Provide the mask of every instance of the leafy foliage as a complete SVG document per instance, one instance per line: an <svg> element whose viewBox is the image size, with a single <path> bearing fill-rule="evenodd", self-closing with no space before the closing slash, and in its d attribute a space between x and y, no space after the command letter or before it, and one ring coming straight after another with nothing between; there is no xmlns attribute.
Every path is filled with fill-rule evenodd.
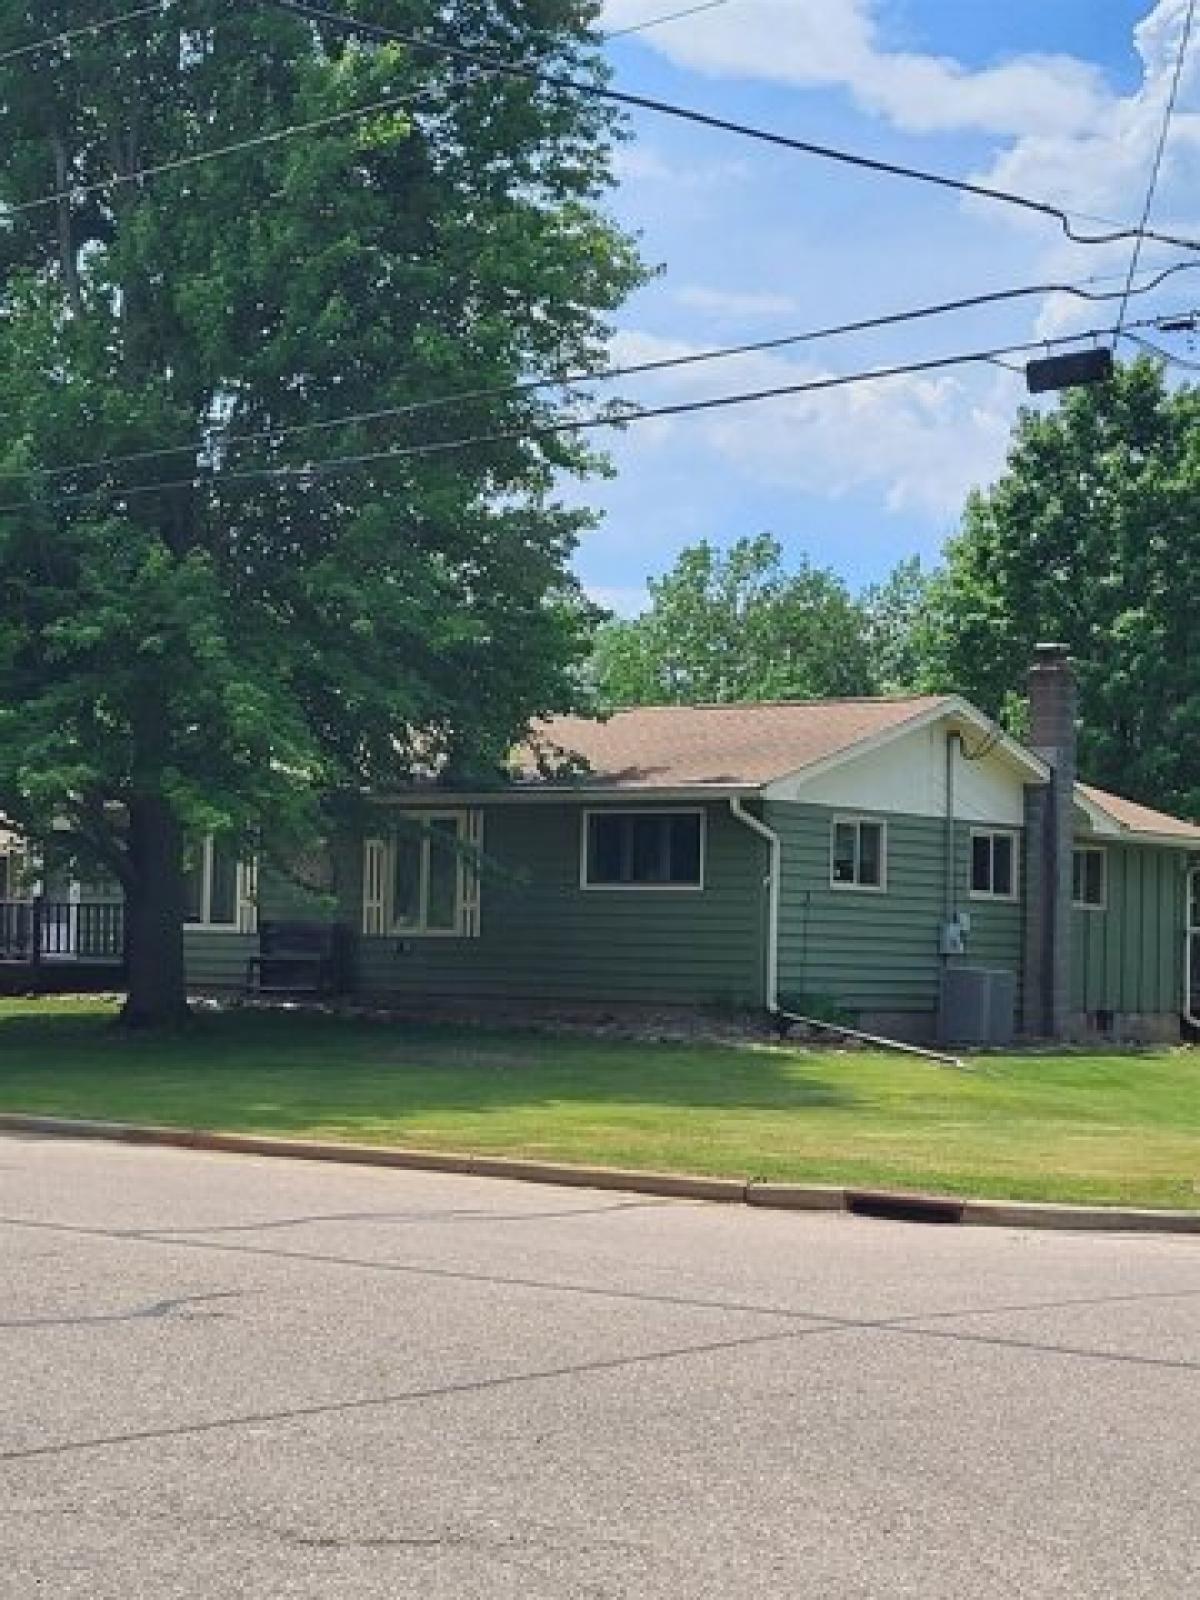
<svg viewBox="0 0 1200 1600"><path fill-rule="evenodd" d="M705 542L684 551L671 573L650 583L651 606L640 618L608 624L601 632L593 668L598 695L603 704L727 702L864 694L874 686L867 615L835 575L802 561L792 572L784 570L782 545L769 535L740 540L724 554Z"/></svg>
<svg viewBox="0 0 1200 1600"><path fill-rule="evenodd" d="M1051 413L1025 412L1017 424L1006 473L989 492L971 497L960 536L949 545L946 568L934 583L917 646L927 687L959 689L995 714L1013 714L1036 641L1058 639L1071 647L1080 679L1082 775L1149 804L1200 817L1200 655L1195 622L1200 612L1200 391L1191 386L1169 391L1158 363L1141 359L1120 369L1113 383L1070 393Z"/></svg>
<svg viewBox="0 0 1200 1600"><path fill-rule="evenodd" d="M506 393L407 415L290 432L318 420L488 390L600 360L608 315L642 276L634 250L601 211L616 124L601 105L388 47L369 47L266 6L171 0L156 17L0 66L0 206L14 206L0 237L0 811L35 839L69 818L72 844L139 889L138 816L168 827L280 839L312 832L319 795L396 782L437 756L459 773L492 771L530 718L573 703L592 615L567 567L587 515L555 501L556 477L599 465L576 439L536 431L564 415L554 391ZM602 72L593 31L599 0L464 0L453 8L454 37L463 44L585 76ZM100 0L0 0L0 51L113 15ZM448 25L435 0L367 0L356 12L414 30ZM507 436L460 451L387 459L387 451L478 434ZM277 140L142 179L142 170L275 133ZM374 458L347 470L323 471L320 463L344 455Z"/></svg>

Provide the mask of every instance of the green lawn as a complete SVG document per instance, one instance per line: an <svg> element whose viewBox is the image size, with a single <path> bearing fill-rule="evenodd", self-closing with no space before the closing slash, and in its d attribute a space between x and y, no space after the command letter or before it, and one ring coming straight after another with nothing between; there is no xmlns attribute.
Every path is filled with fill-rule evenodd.
<svg viewBox="0 0 1200 1600"><path fill-rule="evenodd" d="M102 1002L0 1001L0 1109L244 1131L260 1131L699 1173L913 1187L954 1193L1200 1208L1200 1051L983 1057L968 1074L903 1057L762 1046L657 1045L449 1027L419 1027L261 1013L209 1015L178 1040L129 1039L112 1027L113 1007Z"/></svg>

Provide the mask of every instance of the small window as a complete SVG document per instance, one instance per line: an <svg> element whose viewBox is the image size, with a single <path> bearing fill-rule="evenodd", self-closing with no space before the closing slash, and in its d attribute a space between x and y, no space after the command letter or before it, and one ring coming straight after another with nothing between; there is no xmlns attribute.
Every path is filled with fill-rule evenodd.
<svg viewBox="0 0 1200 1600"><path fill-rule="evenodd" d="M703 887L704 825L701 811L671 812L628 812L606 811L584 813L584 836L583 887L610 889L634 888L697 889Z"/></svg>
<svg viewBox="0 0 1200 1600"><path fill-rule="evenodd" d="M882 891L886 886L886 825L874 820L838 818L832 824L831 847L831 883L834 887Z"/></svg>
<svg viewBox="0 0 1200 1600"><path fill-rule="evenodd" d="M1014 900L1017 893L1017 836L1010 832L975 831L971 836L971 894L976 897Z"/></svg>
<svg viewBox="0 0 1200 1600"><path fill-rule="evenodd" d="M233 929L246 925L253 912L249 907L253 868L239 860L238 854L227 841L210 837L194 841L186 849L184 869L184 921L191 926Z"/></svg>
<svg viewBox="0 0 1200 1600"><path fill-rule="evenodd" d="M1104 910L1107 903L1107 852L1102 848L1088 847L1075 849L1073 853L1073 903L1078 909Z"/></svg>

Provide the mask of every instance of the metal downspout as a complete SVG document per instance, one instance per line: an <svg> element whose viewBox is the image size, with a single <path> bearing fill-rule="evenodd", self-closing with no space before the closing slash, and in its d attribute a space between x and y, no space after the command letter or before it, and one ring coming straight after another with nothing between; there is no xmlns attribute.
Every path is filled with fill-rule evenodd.
<svg viewBox="0 0 1200 1600"><path fill-rule="evenodd" d="M957 883L956 812L955 760L956 748L962 745L961 735L956 731L951 731L946 738L945 773L944 891L944 920L949 924L954 918L958 909Z"/></svg>
<svg viewBox="0 0 1200 1600"><path fill-rule="evenodd" d="M1188 1025L1200 1032L1200 993L1195 992L1193 985L1193 973L1196 968L1195 949L1200 943L1200 924L1197 920L1197 910L1200 906L1200 867L1190 867L1185 874L1185 924L1186 928L1184 962L1184 1018Z"/></svg>
<svg viewBox="0 0 1200 1600"><path fill-rule="evenodd" d="M731 796L729 800L730 814L738 822L767 842L770 854L768 882L769 892L765 997L767 1012L772 1015L779 1014L779 996L778 989L782 846L779 835L759 818L746 811L740 796Z"/></svg>

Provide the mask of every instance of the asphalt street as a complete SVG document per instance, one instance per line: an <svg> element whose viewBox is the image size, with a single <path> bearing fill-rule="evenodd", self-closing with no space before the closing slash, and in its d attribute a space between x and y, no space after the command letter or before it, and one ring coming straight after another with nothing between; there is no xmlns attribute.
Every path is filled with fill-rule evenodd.
<svg viewBox="0 0 1200 1600"><path fill-rule="evenodd" d="M309 1597L313 1600L691 1597L1176 1597L1200 1593L1200 1239L991 1232L767 1212L444 1176L7 1137L0 1141L0 1596L76 1600Z"/></svg>

